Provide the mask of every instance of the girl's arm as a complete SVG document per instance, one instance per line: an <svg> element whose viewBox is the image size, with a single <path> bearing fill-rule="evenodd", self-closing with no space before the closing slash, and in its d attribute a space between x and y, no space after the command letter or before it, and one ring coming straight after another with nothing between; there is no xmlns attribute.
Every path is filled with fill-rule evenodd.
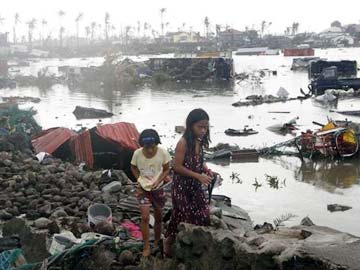
<svg viewBox="0 0 360 270"><path fill-rule="evenodd" d="M136 166L132 165L131 164L131 169L132 173L136 179L138 179L140 175L140 171L139 170Z"/></svg>
<svg viewBox="0 0 360 270"><path fill-rule="evenodd" d="M153 187L154 188L158 187L161 182L165 180L165 179L168 175L170 171L170 162L167 163L163 165L163 170L159 177L154 184Z"/></svg>
<svg viewBox="0 0 360 270"><path fill-rule="evenodd" d="M184 163L185 156L186 152L186 142L184 138L181 138L177 145L175 150L174 169L176 172L184 176L189 177L196 179L205 184L209 184L212 182L211 181L210 177L203 175L200 174L188 169L183 165Z"/></svg>

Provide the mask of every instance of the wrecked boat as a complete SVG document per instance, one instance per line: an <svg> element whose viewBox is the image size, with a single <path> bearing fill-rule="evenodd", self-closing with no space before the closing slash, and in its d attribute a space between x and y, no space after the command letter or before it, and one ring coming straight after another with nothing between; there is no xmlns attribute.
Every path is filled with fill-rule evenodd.
<svg viewBox="0 0 360 270"><path fill-rule="evenodd" d="M246 136L258 134L258 131L254 130L251 128L244 127L246 128L242 129L232 129L230 128L226 130L225 131L224 133L229 136Z"/></svg>

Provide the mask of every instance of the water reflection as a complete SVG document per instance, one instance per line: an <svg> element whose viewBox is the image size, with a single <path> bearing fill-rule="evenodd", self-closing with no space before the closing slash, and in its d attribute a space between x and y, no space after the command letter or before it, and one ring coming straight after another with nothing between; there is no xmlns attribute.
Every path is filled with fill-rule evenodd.
<svg viewBox="0 0 360 270"><path fill-rule="evenodd" d="M295 172L295 179L304 182L314 184L320 186L329 191L333 191L334 187L343 188L343 189L352 187L352 186L360 183L359 179L360 175L360 164L359 160L351 160L347 161L327 161L307 162L303 162L298 172Z"/></svg>

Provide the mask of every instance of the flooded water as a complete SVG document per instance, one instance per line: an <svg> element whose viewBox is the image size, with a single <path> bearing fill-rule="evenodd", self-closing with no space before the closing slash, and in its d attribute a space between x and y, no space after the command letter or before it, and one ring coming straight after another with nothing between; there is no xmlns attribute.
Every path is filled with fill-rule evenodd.
<svg viewBox="0 0 360 270"><path fill-rule="evenodd" d="M91 127L98 123L98 119L78 121L72 113L76 105L105 109L114 113L114 117L102 120L103 124L121 121L135 122L139 130L151 127L157 129L162 136L163 146L173 148L180 136L174 133L174 126L183 124L189 111L198 107L205 109L211 117L211 136L213 145L222 142L248 147L260 148L293 138L295 135L284 136L273 133L265 128L286 121L298 116L300 129L316 128L311 121L326 123L328 117L335 119L345 119L341 115L330 112L330 108L320 104L311 99L302 102L296 101L285 103L235 108L231 104L251 94L276 94L280 86L284 87L294 96L298 96L300 87L307 93L308 78L306 72L290 72L292 59L281 56L234 56L236 73L267 68L278 72L277 76L266 76L261 83L243 82L232 87L220 87L208 85L185 85L174 84L157 88L144 87L136 91L116 92L106 91L97 86L93 89L69 90L66 86L56 85L47 91L34 88L21 88L0 91L1 96L34 96L42 99L40 104L24 104L25 107L33 106L38 112L36 118L44 128L59 126L78 128L80 124L86 127ZM309 162L302 164L298 158L280 157L272 159L260 159L258 163L208 164L212 169L220 173L224 179L224 184L215 193L230 196L233 202L248 211L255 223L269 222L285 213L291 213L298 216L285 224L298 224L303 217L308 216L317 224L331 227L360 236L360 174L359 161L339 162ZM48 65L55 71L59 65L100 65L103 58L90 59L48 60L33 63L22 71L28 74L36 74L39 68ZM317 56L329 59L343 59L360 60L360 49L316 50ZM245 124L257 130L259 134L247 137L229 137L224 134L226 128L242 128ZM335 203L347 205L354 207L350 211L331 213L327 211L327 205ZM338 109L358 108L360 104L358 99L339 100ZM281 184L278 189L271 188L266 181L265 174L279 177ZM236 183L229 178L233 172L238 173L243 183ZM289 111L289 114L274 114L269 111ZM263 186L256 189L254 185L255 179ZM347 117L351 120L360 122L356 117Z"/></svg>

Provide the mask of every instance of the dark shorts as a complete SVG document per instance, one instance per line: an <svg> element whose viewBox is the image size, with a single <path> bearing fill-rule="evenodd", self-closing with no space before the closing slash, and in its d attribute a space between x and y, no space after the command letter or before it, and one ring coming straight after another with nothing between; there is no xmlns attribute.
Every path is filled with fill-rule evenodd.
<svg viewBox="0 0 360 270"><path fill-rule="evenodd" d="M152 191L146 191L140 187L138 187L136 196L138 200L140 206L151 206L151 205L155 208L163 208L165 204L166 200L165 193L164 195L164 191L162 188Z"/></svg>

